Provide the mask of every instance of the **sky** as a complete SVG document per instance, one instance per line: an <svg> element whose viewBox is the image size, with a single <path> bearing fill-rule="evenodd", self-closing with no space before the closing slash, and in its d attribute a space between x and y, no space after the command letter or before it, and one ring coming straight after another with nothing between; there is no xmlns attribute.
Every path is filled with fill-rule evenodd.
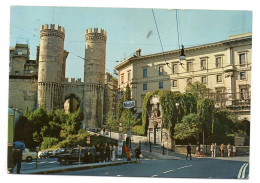
<svg viewBox="0 0 260 183"><path fill-rule="evenodd" d="M72 78L84 78L84 60L85 32L87 28L104 28L107 32L106 72L112 73L115 66L121 61L135 53L136 49L142 49L141 55L145 55L150 54L177 49L182 44L187 47L220 41L227 39L231 35L252 32L252 11L224 10L191 10L185 9L179 10L175 9L141 8L112 8L78 7L68 7L24 6L12 6L10 18L10 46L15 46L16 43L27 43L30 47L30 59L36 59L36 48L40 41L40 26L44 24L51 24L60 25L65 28L65 42L64 49L68 51L69 55L67 59L66 77Z"/></svg>
<svg viewBox="0 0 260 183"><path fill-rule="evenodd" d="M63 26L66 32L65 45L65 49L70 52L67 61L67 77L83 78L84 61L77 56L84 57L84 38L85 30L92 27L104 28L108 32L106 62L107 72L113 72L113 68L123 59L134 53L136 49L142 48L142 55L157 53L162 51L159 38L151 8L153 8L164 51L178 49L178 39L176 25L176 9L178 9L180 30L180 43L187 47L224 40L230 35L253 31L253 51L252 84L251 123L250 156L250 179L246 182L256 182L259 178L259 154L260 150L259 141L259 130L260 126L258 116L258 103L260 100L258 78L260 78L260 72L258 72L260 56L258 53L260 40L259 31L259 19L260 15L259 6L256 0L183 0L179 1L165 0L154 1L152 0L133 0L129 1L115 0L34 0L8 0L2 2L0 7L1 21L1 42L0 47L1 53L0 82L1 80L0 130L0 147L6 147L7 143L8 82L9 46L15 46L16 42L24 42L28 41L31 51L31 59L35 59L36 46L39 45L39 37L40 25L53 23ZM0 162L0 171L1 179L11 182L14 180L32 182L63 181L61 182L89 181L112 183L119 182L130 183L134 182L138 183L148 179L116 178L86 177L76 177L66 176L66 178L58 176L10 176L6 175L6 163L7 151L1 151ZM178 182L203 183L207 183L209 179L173 179ZM167 180L166 179L149 179L149 182L153 183ZM216 179L209 182L229 182L232 180L218 180ZM74 8L76 7L86 7L84 8ZM147 36L151 30L150 36Z"/></svg>

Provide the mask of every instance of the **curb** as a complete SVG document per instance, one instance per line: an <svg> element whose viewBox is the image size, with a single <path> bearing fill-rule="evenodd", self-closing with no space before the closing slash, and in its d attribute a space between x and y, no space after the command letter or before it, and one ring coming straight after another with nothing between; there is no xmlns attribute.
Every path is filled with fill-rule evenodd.
<svg viewBox="0 0 260 183"><path fill-rule="evenodd" d="M90 164L76 165L72 165L65 167L51 168L47 169L31 170L23 171L22 174L42 174L57 173L69 171L74 171L79 170L90 169L102 167L111 166L119 165L124 164L130 164L134 162L132 161L126 161L124 162L114 162L102 163Z"/></svg>

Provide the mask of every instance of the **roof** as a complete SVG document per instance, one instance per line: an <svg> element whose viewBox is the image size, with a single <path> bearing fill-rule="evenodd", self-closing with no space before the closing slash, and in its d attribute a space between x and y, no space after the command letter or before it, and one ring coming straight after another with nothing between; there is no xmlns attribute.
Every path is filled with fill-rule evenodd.
<svg viewBox="0 0 260 183"><path fill-rule="evenodd" d="M205 44L196 46L190 47L185 48L185 52L193 51L194 50L201 49L209 47L218 46L228 44L234 42L243 40L248 39L252 39L252 33L250 32L251 33L247 33L235 35L229 36L229 38L228 40L220 41L212 43ZM122 67L126 65L132 61L148 58L157 57L165 55L169 55L178 54L180 53L180 50L178 48L177 50L167 51L168 52L163 52L152 54L141 56L137 56L135 55L125 60L116 66L115 69L118 70Z"/></svg>

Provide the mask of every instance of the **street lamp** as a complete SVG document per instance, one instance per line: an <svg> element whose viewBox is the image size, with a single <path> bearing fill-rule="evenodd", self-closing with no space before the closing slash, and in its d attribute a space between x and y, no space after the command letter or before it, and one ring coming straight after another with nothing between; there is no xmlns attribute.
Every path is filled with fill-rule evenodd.
<svg viewBox="0 0 260 183"><path fill-rule="evenodd" d="M186 60L186 58L184 52L184 46L182 45L180 57L180 61L185 60Z"/></svg>

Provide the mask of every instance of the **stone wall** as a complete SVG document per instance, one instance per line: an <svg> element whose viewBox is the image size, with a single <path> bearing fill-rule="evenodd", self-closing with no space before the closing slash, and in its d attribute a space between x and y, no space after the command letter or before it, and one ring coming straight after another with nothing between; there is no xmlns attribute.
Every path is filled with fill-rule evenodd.
<svg viewBox="0 0 260 183"><path fill-rule="evenodd" d="M36 80L26 79L10 79L9 82L9 107L17 109L19 112L24 113L26 109L27 105L29 110L35 110L37 107L37 82Z"/></svg>

